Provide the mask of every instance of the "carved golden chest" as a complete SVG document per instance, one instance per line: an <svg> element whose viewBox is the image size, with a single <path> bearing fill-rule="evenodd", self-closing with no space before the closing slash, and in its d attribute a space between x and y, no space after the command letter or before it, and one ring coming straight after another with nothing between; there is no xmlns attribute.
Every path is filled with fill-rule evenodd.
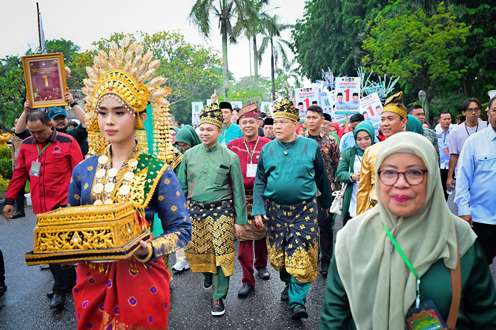
<svg viewBox="0 0 496 330"><path fill-rule="evenodd" d="M25 259L28 265L55 263L67 263L83 261L109 261L127 259L138 249L140 240L147 240L150 236L144 217L129 203L121 203L109 205L88 205L64 208L41 214L37 218L37 224L34 231L34 250L26 254Z"/></svg>

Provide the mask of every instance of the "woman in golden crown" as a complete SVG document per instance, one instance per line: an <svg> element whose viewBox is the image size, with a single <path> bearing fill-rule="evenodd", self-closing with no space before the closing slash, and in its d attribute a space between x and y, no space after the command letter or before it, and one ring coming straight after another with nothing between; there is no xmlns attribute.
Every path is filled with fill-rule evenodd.
<svg viewBox="0 0 496 330"><path fill-rule="evenodd" d="M92 204L111 208L113 204L130 202L137 211L137 219L146 229L153 220L154 214L158 215L164 231L162 235L140 243L140 247L130 259L112 262L79 262L77 268L77 283L73 290L78 329L167 329L170 304L169 274L162 257L186 245L190 241L191 225L182 190L170 165L175 161L169 137L167 90L162 86L166 79L152 76L160 62L152 60L151 52L144 54L141 45L123 41L120 46L113 45L108 53L100 52L96 58L93 68L87 68L89 78L85 80L86 112L91 119L89 124L90 152L95 155L80 163L74 170L69 192L69 201L72 206ZM143 129L147 106L153 108L154 144L151 148L147 144ZM155 155L147 154L150 149Z"/></svg>

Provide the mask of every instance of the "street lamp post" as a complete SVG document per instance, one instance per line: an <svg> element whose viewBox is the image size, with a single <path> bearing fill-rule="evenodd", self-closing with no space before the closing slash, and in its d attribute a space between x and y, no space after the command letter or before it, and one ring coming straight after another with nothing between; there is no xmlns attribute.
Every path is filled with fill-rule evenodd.
<svg viewBox="0 0 496 330"><path fill-rule="evenodd" d="M429 120L429 112L428 108L427 95L426 91L422 90L421 89L418 93L418 98L421 104L425 114L426 120L427 123Z"/></svg>

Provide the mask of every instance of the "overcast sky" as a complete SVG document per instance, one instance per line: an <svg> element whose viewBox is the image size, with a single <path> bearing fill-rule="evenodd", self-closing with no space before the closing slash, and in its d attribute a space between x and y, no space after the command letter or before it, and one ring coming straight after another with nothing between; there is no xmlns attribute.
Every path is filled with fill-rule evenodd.
<svg viewBox="0 0 496 330"><path fill-rule="evenodd" d="M197 29L189 20L188 15L195 0L38 0L43 19L44 28L46 39L66 38L73 41L80 46L83 50L89 48L92 42L100 38L109 36L114 32L131 32L140 31L151 33L166 30L179 32L184 35L188 42L212 47L221 53L221 41L216 22L212 21L212 32L210 38L206 39L201 36ZM9 0L3 1L0 13L0 57L13 54L22 55L30 46L37 47L38 43L36 12L36 1L26 0ZM238 78L249 75L250 71L248 53L249 45L247 39L240 39L237 45L230 45L229 52L229 69ZM284 23L294 23L303 16L304 6L304 0L272 0L273 13L278 14ZM267 77L271 75L268 56L262 65L261 74ZM289 33L285 36L289 38Z"/></svg>

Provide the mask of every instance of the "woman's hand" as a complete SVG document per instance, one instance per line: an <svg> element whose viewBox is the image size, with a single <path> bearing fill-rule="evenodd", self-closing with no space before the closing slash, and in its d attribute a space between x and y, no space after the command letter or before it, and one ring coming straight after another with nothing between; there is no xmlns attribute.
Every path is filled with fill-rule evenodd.
<svg viewBox="0 0 496 330"><path fill-rule="evenodd" d="M353 173L351 177L351 178L354 182L358 182L360 179L360 174L359 172L357 173Z"/></svg>
<svg viewBox="0 0 496 330"><path fill-rule="evenodd" d="M152 247L150 242L148 241L141 240L140 243L140 247L135 251L134 256L138 261L143 262L147 262L151 259L153 252Z"/></svg>

